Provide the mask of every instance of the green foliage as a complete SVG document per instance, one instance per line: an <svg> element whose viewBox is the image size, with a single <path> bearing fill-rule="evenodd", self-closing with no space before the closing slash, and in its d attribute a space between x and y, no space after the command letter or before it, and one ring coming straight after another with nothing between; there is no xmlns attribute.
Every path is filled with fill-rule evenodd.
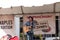
<svg viewBox="0 0 60 40"><path fill-rule="evenodd" d="M24 34L20 33L20 37L23 37L23 35Z"/></svg>

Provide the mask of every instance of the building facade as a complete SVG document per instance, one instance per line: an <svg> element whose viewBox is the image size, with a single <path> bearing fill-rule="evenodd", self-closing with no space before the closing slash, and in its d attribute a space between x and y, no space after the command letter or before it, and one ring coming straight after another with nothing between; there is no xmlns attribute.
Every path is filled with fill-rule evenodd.
<svg viewBox="0 0 60 40"><path fill-rule="evenodd" d="M60 36L60 25L59 25L60 24L60 3L48 4L49 5L37 6L37 7L36 6L33 6L33 7L24 7L24 6L19 6L19 7L11 7L11 8L0 8L0 25L1 25L1 29L4 30L5 34L11 34L12 36L18 36L19 37L20 34L20 27L23 27L23 23L24 23L24 18L27 15L27 16L30 15L30 16L33 15L34 16L35 15L35 18L36 16L43 16L43 17L46 17L46 19L44 18L43 20L45 20L48 19L48 20L50 24L49 25L51 25L53 29L51 29L52 31L51 33L50 32L49 33L46 33L46 34L51 34L52 33L52 34L55 34L51 36ZM49 18L47 18L48 17L52 15L52 18L50 18L50 19L52 19L49 21ZM54 22L52 21L51 20L54 20ZM6 25L7 27L5 27ZM35 32L37 34L37 32ZM43 34L45 34L44 32ZM43 15L46 15L46 16ZM54 24L52 25L52 24ZM9 25L11 25L9 26ZM12 26L10 27L10 26ZM54 31L53 30L54 29ZM41 19L40 19L41 20ZM51 22L50 22L51 21ZM7 25L8 25L8 26ZM53 27L54 26L54 27ZM42 34L42 33L41 33Z"/></svg>

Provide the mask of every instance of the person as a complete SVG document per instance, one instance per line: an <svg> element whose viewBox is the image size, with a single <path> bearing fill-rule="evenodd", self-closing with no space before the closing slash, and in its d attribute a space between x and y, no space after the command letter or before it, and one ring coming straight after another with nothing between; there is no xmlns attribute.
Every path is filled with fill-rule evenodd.
<svg viewBox="0 0 60 40"><path fill-rule="evenodd" d="M30 27L31 27L31 30L26 33L27 39L28 40L33 40L33 36L34 32L33 34L33 29L37 23L37 21L33 20L33 18L34 17L30 16L27 18L29 19L25 24L25 26Z"/></svg>
<svg viewBox="0 0 60 40"><path fill-rule="evenodd" d="M15 36L9 39L10 40L19 40L18 36Z"/></svg>
<svg viewBox="0 0 60 40"><path fill-rule="evenodd" d="M12 36L10 34L6 34L8 35L3 36L0 40L9 40Z"/></svg>
<svg viewBox="0 0 60 40"><path fill-rule="evenodd" d="M8 36L7 38L8 40L13 37L9 34L6 35Z"/></svg>

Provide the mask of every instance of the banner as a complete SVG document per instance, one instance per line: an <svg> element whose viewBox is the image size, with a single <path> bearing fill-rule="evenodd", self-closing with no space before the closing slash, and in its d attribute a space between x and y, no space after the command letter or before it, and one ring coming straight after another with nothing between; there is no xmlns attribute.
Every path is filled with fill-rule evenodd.
<svg viewBox="0 0 60 40"><path fill-rule="evenodd" d="M12 28L14 24L13 25L14 19L13 15L0 15L0 28L3 29L11 29Z"/></svg>
<svg viewBox="0 0 60 40"><path fill-rule="evenodd" d="M24 25L23 23L24 26L28 26L30 22L30 19L28 18L29 16L34 18L33 19L34 25L35 23L33 30L35 32L33 33L37 35L42 34L55 34L56 30L55 32L56 28L55 23L55 15L53 14L35 14L33 15L24 15L23 18ZM28 25L26 25L26 24L27 24Z"/></svg>

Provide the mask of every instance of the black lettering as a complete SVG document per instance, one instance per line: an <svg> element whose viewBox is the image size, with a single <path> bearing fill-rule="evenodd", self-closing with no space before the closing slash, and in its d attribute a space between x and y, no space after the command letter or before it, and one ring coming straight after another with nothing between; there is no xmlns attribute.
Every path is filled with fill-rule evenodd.
<svg viewBox="0 0 60 40"><path fill-rule="evenodd" d="M1 26L1 29L11 29L13 27L11 26Z"/></svg>

